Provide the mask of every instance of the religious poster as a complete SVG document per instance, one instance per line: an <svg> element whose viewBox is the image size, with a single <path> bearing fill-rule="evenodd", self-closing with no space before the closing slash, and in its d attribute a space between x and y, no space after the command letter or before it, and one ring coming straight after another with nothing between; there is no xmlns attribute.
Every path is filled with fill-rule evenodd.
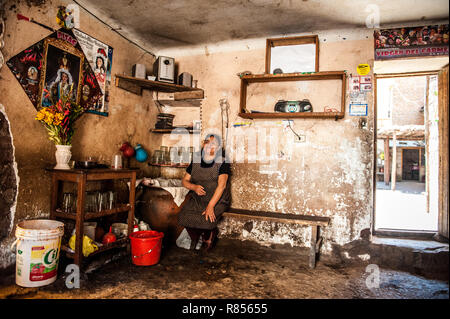
<svg viewBox="0 0 450 319"><path fill-rule="evenodd" d="M83 72L84 54L67 42L60 39L50 38L44 39L44 57L41 70L40 93L45 89L49 92L48 96L44 94L40 94L38 102L43 107L52 105L64 95L67 96L70 92L72 87L72 94L71 99L79 103L80 99L81 85Z"/></svg>
<svg viewBox="0 0 450 319"><path fill-rule="evenodd" d="M6 63L20 84L34 106L38 110L39 90L40 75L42 67L43 49L43 45L44 41L40 41L9 60Z"/></svg>
<svg viewBox="0 0 450 319"><path fill-rule="evenodd" d="M8 66L22 87L32 103L37 110L52 103L56 103L63 93L67 94L72 87L72 97L75 102L78 103L86 110L93 107L99 98L103 95L94 73L91 68L74 34L69 30L60 29L16 55L7 61Z"/></svg>
<svg viewBox="0 0 450 319"><path fill-rule="evenodd" d="M94 38L76 29L73 30L73 31L78 40L81 47L94 73L103 95L92 108L90 108L87 112L108 116L109 91L111 83L111 71L113 48Z"/></svg>
<svg viewBox="0 0 450 319"><path fill-rule="evenodd" d="M375 50L375 60L385 60L397 58L419 57L426 56L449 56L449 24L435 25L416 27L408 27L392 29L382 29L374 32Z"/></svg>

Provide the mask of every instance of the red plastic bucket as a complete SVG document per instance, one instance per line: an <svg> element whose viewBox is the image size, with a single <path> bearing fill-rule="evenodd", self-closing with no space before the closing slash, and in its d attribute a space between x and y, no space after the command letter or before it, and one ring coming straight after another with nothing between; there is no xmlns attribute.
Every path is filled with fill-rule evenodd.
<svg viewBox="0 0 450 319"><path fill-rule="evenodd" d="M131 251L132 263L139 266L148 266L153 265L158 263L160 258L162 244L162 240L164 236L164 233L155 231L138 231L132 233L129 237L131 241Z"/></svg>

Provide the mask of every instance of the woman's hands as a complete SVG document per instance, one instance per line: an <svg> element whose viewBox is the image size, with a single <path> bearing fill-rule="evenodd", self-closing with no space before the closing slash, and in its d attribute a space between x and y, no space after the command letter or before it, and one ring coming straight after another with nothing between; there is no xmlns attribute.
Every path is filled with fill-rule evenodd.
<svg viewBox="0 0 450 319"><path fill-rule="evenodd" d="M204 186L198 185L194 185L193 190L198 196L202 196L206 195L206 193L203 187Z"/></svg>
<svg viewBox="0 0 450 319"><path fill-rule="evenodd" d="M190 182L191 176L189 173L185 173L185 175L182 180L182 185L188 189L195 192L198 196L202 196L206 195L206 191L204 190L203 186L195 184L194 184Z"/></svg>
<svg viewBox="0 0 450 319"><path fill-rule="evenodd" d="M216 218L214 212L214 208L217 203L222 195L224 190L225 190L227 181L228 179L228 174L220 174L218 178L218 185L204 212L201 214L206 216L205 217L206 221L210 220L210 222L215 222Z"/></svg>
<svg viewBox="0 0 450 319"><path fill-rule="evenodd" d="M201 214L206 216L205 217L206 221L210 220L210 222L214 222L216 220L214 212L214 206L208 205L206 209L206 210Z"/></svg>

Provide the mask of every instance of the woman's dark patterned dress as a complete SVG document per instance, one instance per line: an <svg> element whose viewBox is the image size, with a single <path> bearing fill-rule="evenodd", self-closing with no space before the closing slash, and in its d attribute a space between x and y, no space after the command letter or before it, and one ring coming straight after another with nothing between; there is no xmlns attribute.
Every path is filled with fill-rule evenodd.
<svg viewBox="0 0 450 319"><path fill-rule="evenodd" d="M215 206L214 211L216 219L214 223L209 220L206 220L205 215L202 215L213 195L218 185L219 170L222 163L215 163L210 167L202 167L200 163L192 163L191 180L189 182L203 186L206 194L202 196L197 195L193 190L189 192L190 197L187 202L182 208L178 216L178 220L179 224L185 227L210 230L216 228L219 220L221 216L229 207L231 197L229 183L229 178L226 187L221 197Z"/></svg>

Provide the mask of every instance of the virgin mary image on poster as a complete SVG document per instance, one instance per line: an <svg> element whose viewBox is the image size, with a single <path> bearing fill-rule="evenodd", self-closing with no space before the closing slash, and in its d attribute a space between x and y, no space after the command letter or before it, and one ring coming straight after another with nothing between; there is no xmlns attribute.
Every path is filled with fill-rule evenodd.
<svg viewBox="0 0 450 319"><path fill-rule="evenodd" d="M46 65L44 87L49 92L49 96L46 96L42 91L42 107L48 106L57 101L63 96L67 96L72 91L70 98L78 102L78 95L77 97L80 72L81 61L80 57L71 54L52 45L48 45L46 60Z"/></svg>

